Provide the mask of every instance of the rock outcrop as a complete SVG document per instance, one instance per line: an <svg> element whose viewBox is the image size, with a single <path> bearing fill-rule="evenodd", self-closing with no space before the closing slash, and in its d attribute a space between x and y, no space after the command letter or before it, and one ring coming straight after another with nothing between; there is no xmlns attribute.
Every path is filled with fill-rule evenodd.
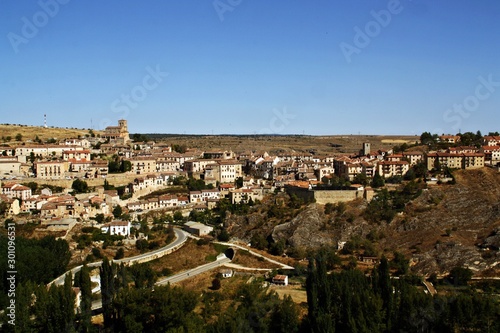
<svg viewBox="0 0 500 333"><path fill-rule="evenodd" d="M288 245L299 248L316 248L323 245L335 243L335 235L332 235L331 231L326 230L325 226L329 221L323 212L323 208L316 204L310 204L307 208L296 216L292 221L275 226L271 235L274 241L284 240Z"/></svg>

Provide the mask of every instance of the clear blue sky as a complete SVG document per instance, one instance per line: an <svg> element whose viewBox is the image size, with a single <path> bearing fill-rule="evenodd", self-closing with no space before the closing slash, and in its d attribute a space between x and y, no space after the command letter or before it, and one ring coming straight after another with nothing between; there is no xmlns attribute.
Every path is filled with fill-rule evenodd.
<svg viewBox="0 0 500 333"><path fill-rule="evenodd" d="M129 130L133 133L251 134L256 133L303 134L419 134L424 131L451 133L480 130L484 132L500 130L500 4L499 0L469 1L402 0L398 1L349 0L343 1L319 0L314 1L214 0L203 1L51 0L32 1L0 0L0 122L41 125L46 112L49 126L101 128L123 117L129 121ZM378 22L372 13L381 13ZM150 73L159 70L155 78Z"/></svg>

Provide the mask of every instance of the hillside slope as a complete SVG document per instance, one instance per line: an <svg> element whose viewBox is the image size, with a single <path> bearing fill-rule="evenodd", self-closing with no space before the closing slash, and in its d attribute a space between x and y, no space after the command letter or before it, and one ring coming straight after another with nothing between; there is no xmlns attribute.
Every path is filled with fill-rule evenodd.
<svg viewBox="0 0 500 333"><path fill-rule="evenodd" d="M283 241L291 247L314 248L323 245L337 246L337 241L348 241L355 237L364 241L368 238L380 255L384 254L390 257L395 250L401 252L411 259L413 271L423 274L437 273L444 274L456 266L467 266L476 271L499 275L500 271L495 271L496 262L500 262L498 251L500 240L500 173L492 169L484 168L479 170L455 171L456 184L431 186L423 191L419 197L407 204L403 212L397 215L391 223L382 222L379 224L367 221L363 215L366 204L362 199L349 203L344 209L328 214L324 214L324 205L310 204L291 219L279 221L266 219L265 215L251 214L245 217L233 216L226 220L226 225L231 227L232 236L249 241L250 237L258 233L275 241Z"/></svg>
<svg viewBox="0 0 500 333"><path fill-rule="evenodd" d="M0 129L1 137L5 138L11 136L11 141L6 143L16 144L15 138L17 134L21 134L23 141L29 140L33 140L37 137L43 141L53 138L58 140L66 138L75 138L79 136L79 135L83 137L87 134L89 134L89 129L69 128L49 127L24 125L4 124L0 124ZM99 131L94 131L95 134L102 133Z"/></svg>
<svg viewBox="0 0 500 333"><path fill-rule="evenodd" d="M407 207L403 216L398 219L392 226L392 232L386 240L388 246L412 250L416 270L426 273L437 271L443 273L455 266L460 265L468 266L472 269L483 271L495 265L499 257L495 250L486 250L483 245L486 238L491 235L500 224L500 174L495 170L485 168L477 170L461 170L455 172L457 184L431 187Z"/></svg>

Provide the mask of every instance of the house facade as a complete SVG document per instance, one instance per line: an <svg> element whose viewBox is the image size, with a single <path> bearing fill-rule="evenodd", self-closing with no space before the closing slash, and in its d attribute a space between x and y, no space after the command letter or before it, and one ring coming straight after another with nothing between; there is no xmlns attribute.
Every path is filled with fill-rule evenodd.
<svg viewBox="0 0 500 333"><path fill-rule="evenodd" d="M127 237L130 235L130 229L131 225L129 221L120 221L116 220L118 221L113 221L109 223L108 223L101 227L101 231L104 233L108 233L111 235L115 235Z"/></svg>
<svg viewBox="0 0 500 333"><path fill-rule="evenodd" d="M34 163L36 173L36 177L42 179L61 179L65 177L69 169L69 165L67 161L54 160L56 161L42 161Z"/></svg>

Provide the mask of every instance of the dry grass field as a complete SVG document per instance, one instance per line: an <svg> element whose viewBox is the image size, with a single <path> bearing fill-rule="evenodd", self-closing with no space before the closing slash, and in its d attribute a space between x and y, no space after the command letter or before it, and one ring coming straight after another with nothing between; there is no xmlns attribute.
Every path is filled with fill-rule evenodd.
<svg viewBox="0 0 500 333"><path fill-rule="evenodd" d="M241 250L237 250L234 259L232 263L240 265L246 267L250 268L269 269L276 269L280 268L279 266L266 260L265 260L253 255L246 251Z"/></svg>
<svg viewBox="0 0 500 333"><path fill-rule="evenodd" d="M3 143L16 144L15 138L17 134L21 134L23 138L23 141L28 140L33 140L37 137L43 141L53 138L57 140L68 138L74 138L80 136L82 137L89 133L89 129L71 128L66 128L50 127L46 128L42 126L19 125L5 124L0 124L0 137L4 138L11 137L10 141L3 140ZM96 135L102 133L99 131L93 131Z"/></svg>
<svg viewBox="0 0 500 333"><path fill-rule="evenodd" d="M359 152L364 142L370 142L372 150L385 149L390 149L396 145L400 145L404 143L412 144L419 140L419 136L403 136L359 135L307 136L306 135L282 136L235 136L231 135L223 136L218 135L210 136L200 136L178 135L161 138L161 140L169 144L184 145L190 148L196 148L202 150L231 150L237 153L247 151L266 151L273 154L292 152L309 152L317 154L341 154L348 153L350 154Z"/></svg>
<svg viewBox="0 0 500 333"><path fill-rule="evenodd" d="M177 273L205 264L215 258L219 253L210 245L197 245L195 241L188 239L185 245L174 253L160 258L152 262L151 267L158 272L165 268L170 269L173 273Z"/></svg>
<svg viewBox="0 0 500 333"><path fill-rule="evenodd" d="M247 151L266 151L274 154L290 152L309 152L317 154L349 154L356 153L361 149L363 142L370 142L372 150L389 149L396 145L407 143L412 144L419 140L419 136L403 135L337 135L321 136L299 135L184 135L158 134L144 134L153 140L173 145L183 145L189 148L204 150L231 150L237 153ZM34 140L37 135L42 141L52 138L59 139L89 135L89 129L77 128L64 128L22 125L0 124L0 137L4 138L3 142L12 145L21 144L15 141L16 134L22 134L23 140ZM95 135L102 134L102 131L94 131ZM12 138L9 142L4 139L8 137Z"/></svg>
<svg viewBox="0 0 500 333"><path fill-rule="evenodd" d="M275 291L282 299L285 295L289 295L296 304L308 303L307 302L307 296L306 291L302 286L294 285L283 286L271 285L270 290L271 290Z"/></svg>

